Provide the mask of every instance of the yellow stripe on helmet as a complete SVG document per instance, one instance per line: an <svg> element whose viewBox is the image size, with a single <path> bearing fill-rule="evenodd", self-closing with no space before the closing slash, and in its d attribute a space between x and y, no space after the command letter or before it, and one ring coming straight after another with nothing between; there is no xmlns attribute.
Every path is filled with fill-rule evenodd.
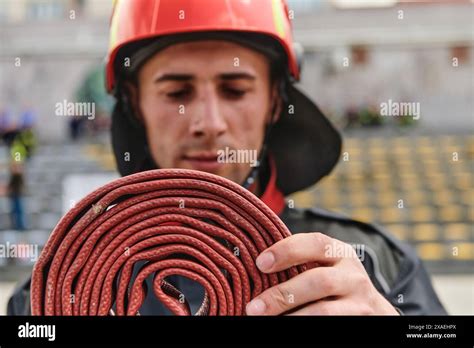
<svg viewBox="0 0 474 348"><path fill-rule="evenodd" d="M285 26L285 22L286 20L284 16L288 16L287 15L283 10L283 6L281 6L281 0L273 0L272 3L273 20L275 25L276 30L279 36L284 39L286 36Z"/></svg>
<svg viewBox="0 0 474 348"><path fill-rule="evenodd" d="M116 46L117 42L118 29L120 14L121 3L123 3L119 0L113 0L113 12L110 27L109 49L110 52L115 46Z"/></svg>

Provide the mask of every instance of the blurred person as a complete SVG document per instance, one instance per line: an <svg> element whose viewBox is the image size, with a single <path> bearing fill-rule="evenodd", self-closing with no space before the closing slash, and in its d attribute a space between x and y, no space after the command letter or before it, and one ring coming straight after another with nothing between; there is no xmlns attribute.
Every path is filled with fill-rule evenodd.
<svg viewBox="0 0 474 348"><path fill-rule="evenodd" d="M201 0L161 0L158 7L155 1L119 1L115 5L111 23L111 38L107 64L107 88L117 98L112 121L112 143L120 175L125 175L158 168L186 168L210 172L230 179L254 193L282 219L293 235L274 244L260 254L255 263L262 272L271 273L299 264L309 262L318 266L263 292L247 305L247 314L279 315L287 313L302 315L376 314L380 315L413 314L446 314L435 292L424 266L413 250L377 226L321 209L296 209L285 204L284 197L313 185L330 173L338 161L342 145L340 135L315 104L293 85L299 78L298 58L294 50L288 10L285 1L257 0L208 1L204 7ZM218 162L217 151L225 148L258 150L258 164L253 168L246 163ZM198 284L180 277L170 277L170 282L184 293L193 311L199 306L204 292ZM9 303L9 314L29 314L29 280L15 292ZM141 315L169 313L154 296L147 296L140 311ZM362 246L366 251L360 260L352 246ZM353 250L346 255L338 255L337 250ZM188 17L178 18L179 11L184 11ZM288 301L286 294L293 294L294 301ZM150 279L147 288L153 288ZM178 112L184 107L185 114Z"/></svg>
<svg viewBox="0 0 474 348"><path fill-rule="evenodd" d="M71 140L74 141L78 140L83 135L84 131L84 125L85 121L83 117L79 116L73 116L69 121L69 135Z"/></svg>
<svg viewBox="0 0 474 348"><path fill-rule="evenodd" d="M359 121L359 114L358 109L356 105L350 105L345 111L345 118L346 126L349 127L349 128L357 125Z"/></svg>
<svg viewBox="0 0 474 348"><path fill-rule="evenodd" d="M10 214L12 226L13 229L21 231L26 230L26 226L24 204L24 197L23 199L24 191L24 165L22 161L11 161L10 166L9 177L9 181L7 187L7 193L10 203Z"/></svg>
<svg viewBox="0 0 474 348"><path fill-rule="evenodd" d="M14 133L8 143L10 155L13 160L18 162L21 161L28 161L32 156L35 150L37 145L36 136L32 128L15 128Z"/></svg>
<svg viewBox="0 0 474 348"><path fill-rule="evenodd" d="M18 141L22 143L25 149L26 153L26 160L30 159L34 153L36 149L37 145L36 135L34 129L36 122L37 117L35 111L31 107L27 107L22 113L20 119L20 123L18 133L14 141Z"/></svg>
<svg viewBox="0 0 474 348"><path fill-rule="evenodd" d="M26 228L24 204L24 189L25 185L24 172L24 167L26 162L31 155L32 147L34 144L29 135L30 130L29 125L25 124L26 129L21 128L16 128L16 133L9 147L10 166L9 167L9 181L7 187L7 192L10 203L10 212L12 227L17 230L25 230Z"/></svg>
<svg viewBox="0 0 474 348"><path fill-rule="evenodd" d="M11 153L16 152L13 148L20 149L24 157L22 160L27 160L31 157L35 150L37 145L36 135L35 134L34 129L36 121L36 114L32 108L28 107L20 114L19 120L13 120L11 116L11 112L7 109L0 112L0 134L4 142L9 148Z"/></svg>

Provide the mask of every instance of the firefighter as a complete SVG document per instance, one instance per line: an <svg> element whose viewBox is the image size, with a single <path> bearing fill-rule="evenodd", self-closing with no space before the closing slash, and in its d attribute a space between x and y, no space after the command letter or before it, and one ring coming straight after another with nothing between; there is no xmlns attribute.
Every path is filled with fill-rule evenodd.
<svg viewBox="0 0 474 348"><path fill-rule="evenodd" d="M186 168L206 171L222 176L242 185L254 193L281 217L293 235L273 245L259 255L255 263L262 272L276 272L297 264L309 262L318 266L261 293L247 305L247 315L278 315L288 313L298 315L372 314L387 315L408 314L445 314L422 263L413 250L379 227L319 208L298 209L287 204L285 196L312 186L331 172L338 161L341 149L341 137L315 104L296 88L294 83L299 80L300 64L293 40L287 6L284 0L175 0L145 1L117 0L111 21L109 51L107 57L106 78L107 90L117 98L112 118L112 145L120 174L125 175L157 168ZM199 307L204 290L197 284L180 277L171 277L170 281L184 293L193 311ZM258 160L253 165L236 161L218 161L218 152L226 149L256 151ZM28 283L10 300L11 313L27 313ZM140 310L141 314L169 314L151 293ZM364 253L357 254L352 246L358 246Z"/></svg>

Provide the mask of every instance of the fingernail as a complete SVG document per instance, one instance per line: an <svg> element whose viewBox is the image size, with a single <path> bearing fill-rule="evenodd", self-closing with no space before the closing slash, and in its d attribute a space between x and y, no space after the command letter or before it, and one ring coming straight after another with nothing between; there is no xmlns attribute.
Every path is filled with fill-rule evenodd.
<svg viewBox="0 0 474 348"><path fill-rule="evenodd" d="M253 300L247 304L246 309L247 316L248 315L261 315L265 312L266 306L264 302L262 300L258 299L255 299Z"/></svg>
<svg viewBox="0 0 474 348"><path fill-rule="evenodd" d="M275 258L272 252L265 252L263 253L257 257L256 262L257 267L262 271L266 271L270 269L273 265L275 261Z"/></svg>

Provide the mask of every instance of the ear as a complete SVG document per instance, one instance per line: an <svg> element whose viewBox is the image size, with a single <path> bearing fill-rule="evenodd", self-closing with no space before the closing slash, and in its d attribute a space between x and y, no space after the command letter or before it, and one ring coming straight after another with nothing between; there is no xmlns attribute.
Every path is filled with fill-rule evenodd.
<svg viewBox="0 0 474 348"><path fill-rule="evenodd" d="M129 81L125 81L124 83L125 91L128 101L130 107L134 117L142 124L144 125L144 118L142 113L140 109L140 104L139 91L138 86Z"/></svg>

